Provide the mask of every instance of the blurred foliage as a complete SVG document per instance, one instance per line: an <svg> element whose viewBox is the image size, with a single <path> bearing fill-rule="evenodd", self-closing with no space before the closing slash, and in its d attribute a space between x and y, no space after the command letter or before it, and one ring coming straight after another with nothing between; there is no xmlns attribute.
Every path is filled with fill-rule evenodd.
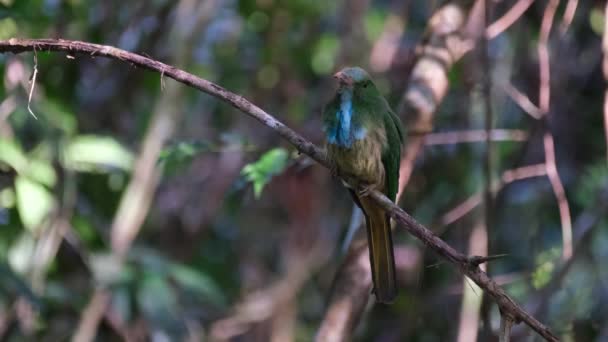
<svg viewBox="0 0 608 342"><path fill-rule="evenodd" d="M253 184L254 193L257 199L259 198L263 189L274 176L283 172L287 164L289 154L284 148L275 148L265 153L255 162L247 164L243 167L242 172L246 179Z"/></svg>
<svg viewBox="0 0 608 342"><path fill-rule="evenodd" d="M312 340L321 321L334 275L343 258L339 250L353 207L346 191L323 169L304 158L296 159L274 132L222 102L179 84L181 95L167 99L170 79L123 63L91 56L36 52L38 73L31 105L37 121L26 110L35 54L0 54L0 322L0 340L64 340L75 331L95 289L109 289L111 307L98 329L98 341L119 340L127 334L143 340L204 340L214 334L236 334L244 341L268 341L279 325L292 327L296 341ZM320 115L334 88L330 75L345 64L358 64L368 69L394 109L401 100L419 41L424 39L430 17L440 1L205 0L183 1L0 0L0 38L63 38L110 45L147 55L203 77L246 97L318 145L323 144ZM504 280L504 286L515 299L533 308L539 301L547 308L540 318L565 340L600 341L608 337L608 269L602 265L608 254L606 139L603 129L604 82L601 67L605 1L581 1L568 32L558 32L566 1L561 1L551 39L552 103L548 126L555 135L558 169L570 202L576 239L589 230L563 280L555 277L563 266L560 216L549 181L541 176L512 183L496 194L495 212L489 230L490 254L508 254L490 264L490 274ZM477 52L469 53L448 72L450 90L436 114L435 132L484 128L485 115L480 81L485 73L492 78L492 104L497 128L526 130L530 141L494 143L495 178L505 170L543 162L542 126L526 115L503 91L507 80L537 103L539 30L546 1L536 1L515 24L489 44L492 70L484 71ZM374 306L355 333L355 340L392 341L440 341L457 339L462 277L400 229L393 238L398 247L419 256L414 260L399 260L398 265L418 264L400 269L401 295L394 306ZM482 214L480 206L447 227L438 223L444 214L483 189L484 147L481 142L424 147L400 205L457 249L467 252L471 230ZM142 228L123 261L112 252L112 223L127 187L138 179L137 160L142 157L142 143L162 100L180 115L174 135L155 159L161 178ZM333 256L310 269L293 299L268 310L267 301L282 299L273 292L312 253ZM506 12L516 1L493 2L495 19ZM498 326L499 316L489 304L484 325ZM242 324L224 331L223 319ZM264 313L268 320L248 322ZM259 306L242 304L250 299Z"/></svg>

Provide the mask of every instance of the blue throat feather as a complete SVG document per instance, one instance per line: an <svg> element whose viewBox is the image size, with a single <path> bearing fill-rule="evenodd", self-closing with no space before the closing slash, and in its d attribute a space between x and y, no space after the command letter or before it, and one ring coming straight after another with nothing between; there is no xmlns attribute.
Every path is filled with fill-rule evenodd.
<svg viewBox="0 0 608 342"><path fill-rule="evenodd" d="M366 129L360 125L352 122L353 111L352 104L352 98L353 94L351 89L343 89L340 95L340 106L337 112L335 113L336 117L336 124L328 128L327 133L327 139L330 144L334 144L344 148L350 148L355 140L362 140L366 135Z"/></svg>

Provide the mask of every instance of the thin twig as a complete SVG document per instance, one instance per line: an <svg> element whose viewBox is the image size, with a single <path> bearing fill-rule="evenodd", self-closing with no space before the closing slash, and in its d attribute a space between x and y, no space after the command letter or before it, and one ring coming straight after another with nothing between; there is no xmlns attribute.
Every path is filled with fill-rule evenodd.
<svg viewBox="0 0 608 342"><path fill-rule="evenodd" d="M516 88L510 83L504 83L503 88L512 100L516 103L528 114L535 119L540 119L543 115L540 109L523 93Z"/></svg>
<svg viewBox="0 0 608 342"><path fill-rule="evenodd" d="M540 77L539 98L539 107L542 115L547 115L550 107L550 74L549 51L548 43L556 10L559 4L559 0L549 0L544 13L541 25L541 29L538 47Z"/></svg>
<svg viewBox="0 0 608 342"><path fill-rule="evenodd" d="M356 233L361 225L364 219L363 213L357 205L353 205L353 209L351 215L348 228L342 244L341 252L345 254L350 246Z"/></svg>
<svg viewBox="0 0 608 342"><path fill-rule="evenodd" d="M495 193L499 191L507 185L515 181L536 177L547 176L546 167L544 163L542 164L537 164L504 171L500 181L494 182L491 190ZM471 196L449 211L440 218L439 223L442 226L449 225L461 218L475 208L481 201L482 193L479 192Z"/></svg>
<svg viewBox="0 0 608 342"><path fill-rule="evenodd" d="M607 83L608 83L608 25L604 25L604 29L602 43L603 55L604 53L602 65L604 77ZM608 157L608 84L605 90L604 107L604 124L605 134L607 153L607 159ZM608 18L608 3L607 1L604 14L604 18Z"/></svg>
<svg viewBox="0 0 608 342"><path fill-rule="evenodd" d="M485 263L506 257L509 254L496 254L498 255L480 256L473 256L469 258L469 263L474 266L478 266Z"/></svg>
<svg viewBox="0 0 608 342"><path fill-rule="evenodd" d="M439 145L458 144L463 143L486 142L489 140L493 142L518 142L525 141L529 138L527 132L523 130L511 129L491 129L490 132L489 137L485 130L475 130L457 131L445 132L429 133L424 136L424 144L427 146Z"/></svg>
<svg viewBox="0 0 608 342"><path fill-rule="evenodd" d="M161 62L113 47L77 41L71 41L48 39L13 39L6 41L0 41L0 53L7 52L16 53L33 50L34 46L42 50L55 51L69 51L73 53L96 54L100 56L112 58L130 63L143 68L160 72L164 71L168 77L209 94L229 104L255 119L276 132L293 145L296 149L312 158L328 169L330 165L327 158L323 151L269 114L243 97L227 90L213 83ZM372 191L368 195L399 224L442 258L448 261L482 288L495 300L501 310L511 313L516 320L524 322L539 334L549 341L558 341L557 337L544 325L528 313L520 306L499 286L484 272L477 267L471 267L467 257L452 247L414 219L379 191ZM348 177L342 177L352 183L353 179Z"/></svg>
<svg viewBox="0 0 608 342"><path fill-rule="evenodd" d="M558 173L556 165L554 145L553 135L548 132L546 132L543 137L543 142L545 153L547 171L547 175L549 179L555 196L557 201L562 229L562 235L563 247L562 256L565 261L570 258L573 250L572 243L572 224L569 205L565 192L565 190Z"/></svg>
<svg viewBox="0 0 608 342"><path fill-rule="evenodd" d="M505 31L519 19L531 5L535 0L519 0L511 9L500 18L493 23L487 27L485 35L487 39L492 39L496 37L501 33Z"/></svg>
<svg viewBox="0 0 608 342"><path fill-rule="evenodd" d="M562 229L562 235L563 247L562 256L565 261L572 256L572 225L569 204L565 195L565 191L557 170L553 136L547 123L543 139L543 143L545 155L545 162L547 169L547 174L557 201ZM559 4L559 0L550 0L545 9L541 26L540 38L538 45L540 76L539 99L539 108L545 121L548 121L548 117L550 109L550 68L549 51L548 42L556 11Z"/></svg>
<svg viewBox="0 0 608 342"><path fill-rule="evenodd" d="M72 339L72 342L85 342L94 341L99 323L105 313L111 298L110 293L105 290L96 290L86 309L82 314L80 323Z"/></svg>
<svg viewBox="0 0 608 342"><path fill-rule="evenodd" d="M27 108L30 114L37 120L37 116L35 115L31 109L31 102L34 91L38 73L38 62L36 49L35 48L33 49L34 53L34 67L32 75L30 81L30 91L29 89Z"/></svg>
<svg viewBox="0 0 608 342"><path fill-rule="evenodd" d="M565 34L568 30L574 18L578 4L578 0L569 0L563 15L562 20L560 27L561 34Z"/></svg>
<svg viewBox="0 0 608 342"><path fill-rule="evenodd" d="M491 88L492 84L491 73L491 63L488 46L488 41L486 37L482 37L480 41L480 47L482 70L481 80L483 92L483 98L485 133L484 170L484 228L486 231L486 239L492 220L493 222L493 210L494 204L492 187L493 167L493 149L492 132L494 117L492 105L492 97ZM491 7L489 0L484 0L484 17L485 27L489 21L490 17ZM490 241L485 241L486 248L489 249L488 245Z"/></svg>
<svg viewBox="0 0 608 342"><path fill-rule="evenodd" d="M510 342L511 338L511 332L514 321L508 314L501 314L501 321L499 338L499 342Z"/></svg>
<svg viewBox="0 0 608 342"><path fill-rule="evenodd" d="M476 341L478 333L480 310L482 306L483 297L478 294L479 287L475 284L471 284L471 282L465 275L462 280L462 296L459 320L457 341L461 342ZM475 222L474 227L471 231L469 239L469 253L485 255L488 253L488 239L487 230L481 216ZM488 259L485 257L474 256L469 259L472 267L480 267L485 271L487 266L482 264L482 259Z"/></svg>
<svg viewBox="0 0 608 342"><path fill-rule="evenodd" d="M479 257L470 258L470 262L474 265L478 266L482 264L481 268L487 273L491 266L485 263L492 258L488 258L488 253L493 250L492 243L495 232L492 228L494 217L494 193L492 188L494 173L493 159L494 155L491 134L494 118L494 114L492 106L492 72L490 54L487 37L483 34L480 40L480 49L482 69L481 82L483 97L483 105L486 136L486 140L483 163L484 177L484 192L483 221L477 229L479 230L471 239L470 246L473 247L477 243L481 252ZM489 301L487 294L480 297L477 316L481 316L483 322L489 322L489 306L482 303ZM490 0L484 0L484 27L488 27L491 16L492 6ZM488 330L490 324L484 324Z"/></svg>

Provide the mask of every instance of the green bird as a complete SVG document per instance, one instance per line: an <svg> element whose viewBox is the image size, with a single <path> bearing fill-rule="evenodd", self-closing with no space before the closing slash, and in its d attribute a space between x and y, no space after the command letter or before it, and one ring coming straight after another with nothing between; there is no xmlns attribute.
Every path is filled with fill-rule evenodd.
<svg viewBox="0 0 608 342"><path fill-rule="evenodd" d="M404 140L401 123L375 85L366 71L358 67L344 68L333 76L339 81L339 87L335 95L325 108L323 116L324 131L326 136L328 157L337 171L352 175L363 182L364 191L358 192L349 189L355 202L365 214L371 269L375 295L378 302L387 303L393 302L397 294L396 275L389 215L367 196L367 192L374 189L382 192L394 202L398 188L401 151Z"/></svg>

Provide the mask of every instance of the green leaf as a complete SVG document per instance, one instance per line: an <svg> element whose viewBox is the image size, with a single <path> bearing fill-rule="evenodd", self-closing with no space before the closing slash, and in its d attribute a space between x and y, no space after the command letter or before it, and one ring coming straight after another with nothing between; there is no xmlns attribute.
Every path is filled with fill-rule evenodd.
<svg viewBox="0 0 608 342"><path fill-rule="evenodd" d="M608 170L606 167L605 160L601 160L588 165L583 172L583 176L579 178L577 184L574 188L574 199L581 207L587 207L596 205L598 196L598 192L608 186Z"/></svg>
<svg viewBox="0 0 608 342"><path fill-rule="evenodd" d="M253 184L255 197L259 198L264 187L271 179L272 177L281 173L287 165L289 154L284 148L275 148L265 153L256 162L245 165L241 173L247 180Z"/></svg>
<svg viewBox="0 0 608 342"><path fill-rule="evenodd" d="M594 33L595 33L599 36L602 36L606 19L605 19L603 11L598 7L597 7L590 9L588 21L589 19L589 24Z"/></svg>
<svg viewBox="0 0 608 342"><path fill-rule="evenodd" d="M146 273L139 284L139 288L136 295L138 307L145 317L155 326L167 331L175 331L179 324L177 313L177 297L174 290L163 277L153 273Z"/></svg>
<svg viewBox="0 0 608 342"><path fill-rule="evenodd" d="M34 252L35 246L35 242L33 237L29 233L24 231L20 236L11 246L8 252L8 259L10 267L16 272L20 274L26 274L30 269L31 262L31 258Z"/></svg>
<svg viewBox="0 0 608 342"><path fill-rule="evenodd" d="M203 152L206 152L210 150L210 144L206 142L179 142L169 146L162 150L159 156L158 163L162 164L166 173L170 174L189 165L196 156Z"/></svg>
<svg viewBox="0 0 608 342"><path fill-rule="evenodd" d="M57 179L55 171L52 166L50 161L45 159L28 157L22 150L16 141L0 139L0 161L1 161L7 164L20 174L28 176L31 179L39 182L48 186L54 186Z"/></svg>
<svg viewBox="0 0 608 342"><path fill-rule="evenodd" d="M0 160L9 165L18 172L23 172L27 165L27 158L21 148L16 142L12 140L0 139Z"/></svg>
<svg viewBox="0 0 608 342"><path fill-rule="evenodd" d="M560 259L560 250L557 248L552 248L542 252L536 257L536 268L532 274L532 284L535 289L540 289L547 285L551 279L556 266L556 262Z"/></svg>
<svg viewBox="0 0 608 342"><path fill-rule="evenodd" d="M324 34L317 43L311 61L311 66L314 72L319 75L325 75L334 69L334 63L340 47L340 42L338 38L335 34Z"/></svg>
<svg viewBox="0 0 608 342"><path fill-rule="evenodd" d="M202 273L195 270L195 269L179 264L173 264L170 268L170 275L179 286L197 293L201 297L208 300L212 303L218 306L225 306L226 301L222 292L213 279Z"/></svg>
<svg viewBox="0 0 608 342"><path fill-rule="evenodd" d="M76 137L70 141L64 152L64 163L65 167L76 171L93 172L105 172L109 169L118 169L126 171L131 171L134 158L132 153L114 139L109 137L90 135L82 135Z"/></svg>
<svg viewBox="0 0 608 342"><path fill-rule="evenodd" d="M27 169L26 173L28 177L41 183L48 186L55 186L57 179L55 171L52 166L50 161L44 160L30 160Z"/></svg>
<svg viewBox="0 0 608 342"><path fill-rule="evenodd" d="M17 24L13 18L6 18L1 20L0 21L0 39L7 39L15 36L18 31L18 29Z"/></svg>
<svg viewBox="0 0 608 342"><path fill-rule="evenodd" d="M17 200L17 209L25 227L31 231L36 230L55 206L55 200L52 194L42 185L27 178L22 176L18 176L15 181L15 188Z"/></svg>

